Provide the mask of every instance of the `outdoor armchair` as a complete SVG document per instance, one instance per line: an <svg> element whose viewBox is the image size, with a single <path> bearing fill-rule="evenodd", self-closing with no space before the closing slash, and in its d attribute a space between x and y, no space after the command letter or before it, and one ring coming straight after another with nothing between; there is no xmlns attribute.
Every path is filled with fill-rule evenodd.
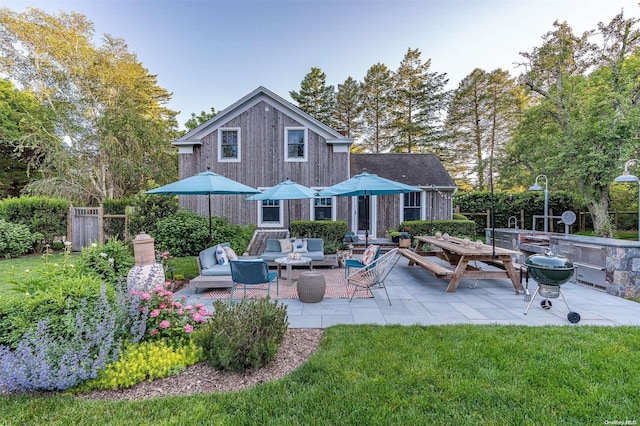
<svg viewBox="0 0 640 426"><path fill-rule="evenodd" d="M230 263L232 282L233 281L230 295L229 304L231 304L233 299L233 293L237 286L243 286L244 292L243 298L246 298L247 286L254 286L262 284L268 284L266 289L268 297L270 294L270 286L273 281L276 280L277 295L279 290L278 285L278 276L276 272L270 272L266 261L262 260L232 260Z"/></svg>
<svg viewBox="0 0 640 426"><path fill-rule="evenodd" d="M400 256L396 247L383 255L379 257L370 264L355 270L347 276L347 283L354 286L350 299L350 303L356 291L360 289L368 290L372 287L377 285L384 289L386 295L390 306L391 304L390 299L386 289L384 281L398 261Z"/></svg>

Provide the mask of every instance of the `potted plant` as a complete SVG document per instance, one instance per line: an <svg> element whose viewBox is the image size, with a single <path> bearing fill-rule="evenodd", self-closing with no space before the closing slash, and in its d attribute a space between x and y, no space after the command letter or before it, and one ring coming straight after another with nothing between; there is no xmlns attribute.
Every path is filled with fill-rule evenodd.
<svg viewBox="0 0 640 426"><path fill-rule="evenodd" d="M400 234L398 243L400 248L410 248L411 246L411 237L410 233L405 232L400 233Z"/></svg>
<svg viewBox="0 0 640 426"><path fill-rule="evenodd" d="M400 238L401 232L397 231L393 231L389 233L390 239L391 237L392 242L397 243L398 243Z"/></svg>

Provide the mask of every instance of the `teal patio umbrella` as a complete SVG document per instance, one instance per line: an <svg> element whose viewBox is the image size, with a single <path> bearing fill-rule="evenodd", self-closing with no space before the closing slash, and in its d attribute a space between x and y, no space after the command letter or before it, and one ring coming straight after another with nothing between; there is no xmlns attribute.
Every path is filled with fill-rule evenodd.
<svg viewBox="0 0 640 426"><path fill-rule="evenodd" d="M208 195L209 231L209 239L212 240L211 194L228 195L256 194L260 193L260 191L219 174L217 174L207 169L207 171L199 173L190 177L144 192L147 194L189 195Z"/></svg>
<svg viewBox="0 0 640 426"><path fill-rule="evenodd" d="M245 199L248 200L254 201L269 200L287 200L287 206L289 210L289 223L290 221L290 209L288 200L297 199L306 199L315 198L316 191L303 185L293 182L288 177L286 180L272 187L267 189L260 193L251 196Z"/></svg>
<svg viewBox="0 0 640 426"><path fill-rule="evenodd" d="M340 196L363 196L366 198L365 207L368 207L368 197L371 195L378 195L397 194L415 192L422 192L421 188L405 184L385 178L363 171L363 172L348 179L318 192L317 196L321 197ZM369 213L367 210L365 214L366 219L365 244L368 245Z"/></svg>

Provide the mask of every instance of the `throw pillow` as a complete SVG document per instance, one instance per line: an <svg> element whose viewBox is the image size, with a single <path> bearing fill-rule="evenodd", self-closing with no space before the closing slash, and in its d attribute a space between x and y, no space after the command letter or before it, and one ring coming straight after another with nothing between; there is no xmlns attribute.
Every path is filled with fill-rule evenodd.
<svg viewBox="0 0 640 426"><path fill-rule="evenodd" d="M359 261L365 265L368 265L375 260L375 258L376 254L379 249L379 245L369 245L366 249L361 258Z"/></svg>
<svg viewBox="0 0 640 426"><path fill-rule="evenodd" d="M219 245L216 248L216 255L217 263L220 265L225 265L229 264L229 260L223 246Z"/></svg>
<svg viewBox="0 0 640 426"><path fill-rule="evenodd" d="M307 247L307 240L305 239L292 239L293 252L296 253L306 253L308 252Z"/></svg>
<svg viewBox="0 0 640 426"><path fill-rule="evenodd" d="M293 242L289 239L280 239L279 242L280 242L281 252L283 253L287 253L291 252L293 248L292 243Z"/></svg>
<svg viewBox="0 0 640 426"><path fill-rule="evenodd" d="M238 259L238 257L234 251L231 247L226 246L224 247L223 248L225 253L229 261Z"/></svg>

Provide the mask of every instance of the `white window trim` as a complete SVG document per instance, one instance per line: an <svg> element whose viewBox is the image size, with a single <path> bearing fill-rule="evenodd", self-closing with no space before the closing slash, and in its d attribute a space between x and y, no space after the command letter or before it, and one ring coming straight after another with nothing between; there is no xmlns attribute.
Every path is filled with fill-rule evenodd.
<svg viewBox="0 0 640 426"><path fill-rule="evenodd" d="M302 127L298 126L294 127L284 127L284 157L285 162L308 162L308 131L306 127ZM301 159L300 157L290 158L288 156L288 135L289 130L304 130L304 155Z"/></svg>
<svg viewBox="0 0 640 426"><path fill-rule="evenodd" d="M264 222L262 212L263 212L262 205L262 201L257 201L257 208L258 226L259 228L272 227L284 227L284 217L283 200L279 200L279 217L278 222ZM257 188L260 189L262 188Z"/></svg>
<svg viewBox="0 0 640 426"><path fill-rule="evenodd" d="M426 216L427 211L426 210L426 192L421 190L420 195L420 220L424 220ZM400 222L404 222L405 220L404 213L405 211L404 194L400 194L401 199L400 214L400 218L401 218Z"/></svg>
<svg viewBox="0 0 640 426"><path fill-rule="evenodd" d="M218 139L217 143L218 149L218 162L241 162L242 140L241 127L225 127L218 129ZM238 148L237 152L238 158L228 158L222 157L222 131L237 131Z"/></svg>
<svg viewBox="0 0 640 426"><path fill-rule="evenodd" d="M328 197L320 197L323 198L331 198L332 200L331 213L331 221L336 221L337 200L337 196L332 196ZM310 199L310 204L311 220L315 221L315 210L314 199ZM318 191L319 191L325 188L311 188Z"/></svg>

